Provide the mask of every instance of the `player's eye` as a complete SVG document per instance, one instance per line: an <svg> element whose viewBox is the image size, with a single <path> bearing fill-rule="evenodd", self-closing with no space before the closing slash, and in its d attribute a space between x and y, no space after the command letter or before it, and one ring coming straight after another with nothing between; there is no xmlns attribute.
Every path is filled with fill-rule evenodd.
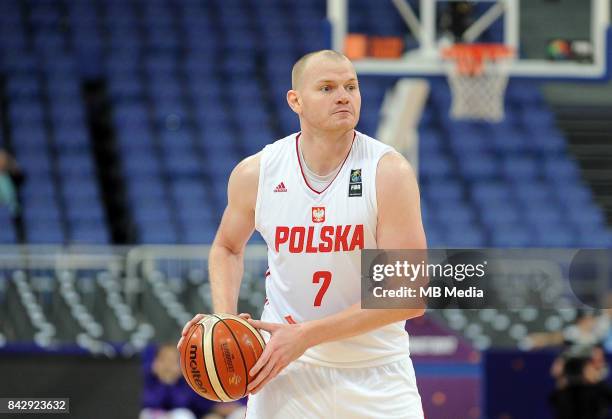
<svg viewBox="0 0 612 419"><path fill-rule="evenodd" d="M357 86L355 85L348 85L347 88L347 90L356 90L357 88Z"/></svg>
<svg viewBox="0 0 612 419"><path fill-rule="evenodd" d="M331 91L331 87L328 85L326 85L321 87L321 91L327 92Z"/></svg>

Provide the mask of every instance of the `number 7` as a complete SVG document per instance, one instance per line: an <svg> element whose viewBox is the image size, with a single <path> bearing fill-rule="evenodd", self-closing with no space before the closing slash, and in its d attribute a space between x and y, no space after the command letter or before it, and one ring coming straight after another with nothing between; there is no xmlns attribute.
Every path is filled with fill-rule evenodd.
<svg viewBox="0 0 612 419"><path fill-rule="evenodd" d="M323 279L323 283L316 296L314 302L314 306L317 307L321 306L321 303L324 296L330 285L332 277L332 273L329 271L318 271L313 274L313 280L312 278L313 283L318 284L322 278Z"/></svg>

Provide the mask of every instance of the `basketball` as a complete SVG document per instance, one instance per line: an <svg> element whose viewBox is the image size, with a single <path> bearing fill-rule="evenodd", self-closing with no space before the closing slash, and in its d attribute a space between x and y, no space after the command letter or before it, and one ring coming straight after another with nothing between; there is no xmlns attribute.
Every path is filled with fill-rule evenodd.
<svg viewBox="0 0 612 419"><path fill-rule="evenodd" d="M187 337L180 349L180 362L181 370L185 379L192 389L201 396L209 400L226 402L240 399L247 395L247 387L250 381L249 372L261 355L265 346L264 340L259 332L240 317L227 314L213 314L205 317L188 331Z"/></svg>

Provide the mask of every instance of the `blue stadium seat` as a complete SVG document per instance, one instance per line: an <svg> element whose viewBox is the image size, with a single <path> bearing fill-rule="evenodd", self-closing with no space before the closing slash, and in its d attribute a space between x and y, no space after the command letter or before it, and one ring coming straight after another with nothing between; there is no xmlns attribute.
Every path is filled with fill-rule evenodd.
<svg viewBox="0 0 612 419"><path fill-rule="evenodd" d="M501 164L502 171L506 179L521 182L528 182L537 178L540 174L540 166L535 159L528 157L510 157L503 160Z"/></svg>
<svg viewBox="0 0 612 419"><path fill-rule="evenodd" d="M16 232L12 216L6 206L0 205L0 224L3 228L0 228L0 244L13 244L17 242Z"/></svg>
<svg viewBox="0 0 612 419"><path fill-rule="evenodd" d="M173 225L164 223L163 224L153 223L155 224L141 225L139 233L140 242L144 244L174 244L178 243L178 235Z"/></svg>
<svg viewBox="0 0 612 419"><path fill-rule="evenodd" d="M485 246L486 242L486 236L479 228L471 228L467 229L459 227L446 230L442 232L443 244L449 247L458 247L479 248Z"/></svg>
<svg viewBox="0 0 612 419"><path fill-rule="evenodd" d="M40 103L28 100L11 100L9 108L9 116L12 124L17 126L24 125L30 126L33 124L42 125L44 118L44 112Z"/></svg>
<svg viewBox="0 0 612 419"><path fill-rule="evenodd" d="M26 227L26 239L28 243L35 244L61 244L65 242L65 237L61 225L57 224L50 224L45 221L39 223L39 222L30 221Z"/></svg>
<svg viewBox="0 0 612 419"><path fill-rule="evenodd" d="M139 205L140 202L158 202L166 200L166 193L164 185L160 176L151 176L149 177L139 178L133 177L128 180L127 185L127 193L131 205Z"/></svg>
<svg viewBox="0 0 612 419"><path fill-rule="evenodd" d="M204 225L197 223L183 223L182 225L183 237L181 242L185 244L210 244L214 239L216 232L216 226L213 224L204 224Z"/></svg>
<svg viewBox="0 0 612 419"><path fill-rule="evenodd" d="M66 215L70 220L85 219L93 219L100 220L104 219L104 211L102 205L102 201L99 199L93 198L95 199L76 201L78 200L70 201L65 203Z"/></svg>
<svg viewBox="0 0 612 419"><path fill-rule="evenodd" d="M432 180L422 185L422 194L430 199L435 200L453 202L458 202L464 200L464 189L462 184L458 180L444 179L437 180Z"/></svg>
<svg viewBox="0 0 612 419"><path fill-rule="evenodd" d="M170 30L159 30L159 27L150 27L148 33L147 40L146 44L147 44L149 48L158 51L176 51L181 45L178 37L174 31Z"/></svg>
<svg viewBox="0 0 612 419"><path fill-rule="evenodd" d="M582 248L608 248L612 247L612 235L609 230L603 232L600 227L595 231L590 231L580 232L577 239L575 246Z"/></svg>
<svg viewBox="0 0 612 419"><path fill-rule="evenodd" d="M538 224L532 226L532 231L534 235L535 241L540 247L570 247L578 245L578 241L573 232L563 224Z"/></svg>
<svg viewBox="0 0 612 419"><path fill-rule="evenodd" d="M468 158L459 158L458 165L460 173L468 180L482 180L494 178L499 174L499 165L493 155L481 153L471 153Z"/></svg>
<svg viewBox="0 0 612 419"><path fill-rule="evenodd" d="M199 54L208 54L212 56L222 50L223 45L220 41L219 37L208 28L204 27L199 27L195 28L189 27L187 30L187 37L185 46L188 51Z"/></svg>
<svg viewBox="0 0 612 419"><path fill-rule="evenodd" d="M527 142L523 132L517 129L512 130L503 130L499 131L495 130L490 130L490 139L492 147L497 153L504 155L510 155L514 153L523 153L527 148L528 140Z"/></svg>
<svg viewBox="0 0 612 419"><path fill-rule="evenodd" d="M530 247L534 245L531 233L526 228L518 226L499 226L492 231L491 240L491 244L495 247L508 247L513 248Z"/></svg>
<svg viewBox="0 0 612 419"><path fill-rule="evenodd" d="M530 139L527 145L527 149L535 153L539 153L542 155L552 155L565 153L566 147L566 141L557 130L546 128L542 129L539 127L532 127L528 134Z"/></svg>
<svg viewBox="0 0 612 419"><path fill-rule="evenodd" d="M507 184L500 181L482 181L480 182L475 182L472 187L471 194L474 201L477 205L487 206L487 205L495 203L504 203L511 200L511 196L510 189Z"/></svg>
<svg viewBox="0 0 612 419"><path fill-rule="evenodd" d="M86 226L71 227L68 242L75 244L95 244L99 245L104 244L109 244L110 240L109 233L105 225L97 225L93 226L90 225Z"/></svg>
<svg viewBox="0 0 612 419"><path fill-rule="evenodd" d="M568 158L562 158L553 157L543 159L543 170L545 175L550 179L554 179L555 181L559 181L577 179L580 177L579 170L576 163Z"/></svg>
<svg viewBox="0 0 612 419"><path fill-rule="evenodd" d="M209 135L198 137L197 141L202 147L206 154L214 156L221 154L233 153L235 146L232 135L227 131L216 131L213 129L209 129L210 133ZM215 132L220 133L215 136Z"/></svg>
<svg viewBox="0 0 612 419"><path fill-rule="evenodd" d="M250 54L242 54L238 55L231 55L224 59L222 63L222 71L232 78L238 76L243 77L250 77L256 72L255 61L254 57Z"/></svg>
<svg viewBox="0 0 612 419"><path fill-rule="evenodd" d="M440 134L436 129L420 127L418 131L419 139L419 148L426 149L439 150L443 148L443 141Z"/></svg>
<svg viewBox="0 0 612 419"><path fill-rule="evenodd" d="M62 126L54 129L54 143L59 150L90 150L91 146L91 142L87 133L84 128L79 133L79 130L71 130L66 126Z"/></svg>
<svg viewBox="0 0 612 419"><path fill-rule="evenodd" d="M605 217L602 210L594 203L577 206L571 206L566 208L567 214L567 218L569 222L580 226L605 226L606 224Z"/></svg>
<svg viewBox="0 0 612 419"><path fill-rule="evenodd" d="M140 100L144 97L144 88L141 81L133 79L129 76L124 78L114 78L110 80L108 88L109 88L109 93L111 98L115 103L120 104L124 102L130 102Z"/></svg>
<svg viewBox="0 0 612 419"><path fill-rule="evenodd" d="M547 203L550 205L554 205L557 201L549 185L544 182L536 182L530 181L528 182L518 182L514 183L514 193L518 200L526 205L536 202L537 203Z"/></svg>
<svg viewBox="0 0 612 419"><path fill-rule="evenodd" d="M197 180L179 180L171 183L171 190L175 197L175 199L182 197L188 198L205 199L207 192L205 186L201 181Z"/></svg>
<svg viewBox="0 0 612 419"><path fill-rule="evenodd" d="M480 206L480 219L485 226L491 231L499 226L504 226L515 225L522 222L519 210L513 206L494 202L491 203Z"/></svg>
<svg viewBox="0 0 612 419"><path fill-rule="evenodd" d="M481 130L475 129L469 129L465 131L460 131L456 134L449 133L451 141L447 143L455 153L459 159L468 159L472 159L471 154L474 153L488 153L493 151L490 139L486 138Z"/></svg>
<svg viewBox="0 0 612 419"><path fill-rule="evenodd" d="M424 162L419 165L419 170L421 175L425 177L446 177L451 173L452 169L452 165L451 161L447 158L439 155L439 158L433 161L428 162Z"/></svg>
<svg viewBox="0 0 612 419"><path fill-rule="evenodd" d="M6 84L6 90L10 98L14 99L25 98L31 98L36 99L40 97L41 89L39 81L37 77L33 75L23 74L17 74L8 78Z"/></svg>
<svg viewBox="0 0 612 419"><path fill-rule="evenodd" d="M45 72L49 75L50 78L65 77L70 74L78 74L77 71L76 61L72 55L64 55L61 49L63 50L65 43L61 36L52 42L57 42L57 47L52 47L44 44L50 41L45 35L42 48L45 48L42 57L44 57L42 61Z"/></svg>
<svg viewBox="0 0 612 419"><path fill-rule="evenodd" d="M508 103L517 104L521 106L532 105L537 105L543 102L543 98L538 85L530 82L510 80L506 93L506 99Z"/></svg>
<svg viewBox="0 0 612 419"><path fill-rule="evenodd" d="M205 128L212 127L211 129L214 130L218 129L223 130L229 130L229 125L230 117L223 107L219 106L218 101L216 107L199 107L196 110L196 120L200 124Z"/></svg>
<svg viewBox="0 0 612 419"><path fill-rule="evenodd" d="M555 183L551 189L556 194L557 198L567 206L573 206L586 204L592 202L593 196L589 186L578 183L569 184Z"/></svg>
<svg viewBox="0 0 612 419"><path fill-rule="evenodd" d="M220 181L224 181L226 182L229 177L229 175L238 162L233 156L225 156L223 157L219 156L214 159L209 159L206 164L206 168L210 174L217 177Z"/></svg>
<svg viewBox="0 0 612 419"><path fill-rule="evenodd" d="M169 106L167 105L168 100L174 104L178 104L182 95L182 91L179 82L172 76L168 76L159 74L155 74L152 78L151 82L149 85L149 91L152 98L158 106Z"/></svg>
<svg viewBox="0 0 612 419"><path fill-rule="evenodd" d="M18 38L20 42L15 44L15 49L7 51L2 56L3 59L1 65L8 74L18 75L25 74L33 74L39 68L38 60L35 56L25 52L25 38L19 31L19 29L12 28L9 26L5 26L1 29L10 33L0 36L0 40L15 42Z"/></svg>
<svg viewBox="0 0 612 419"><path fill-rule="evenodd" d="M47 88L50 95L56 94L59 96L51 96L54 100L50 103L53 107L59 102L64 102L68 101L82 105L81 88L79 81L70 77L70 74L74 74L74 69L72 72L62 73L63 69L58 70L58 71L47 76Z"/></svg>
<svg viewBox="0 0 612 419"><path fill-rule="evenodd" d="M137 73L139 66L139 62L136 56L132 54L126 53L122 54L115 52L109 56L106 61L105 66L108 74L112 80L125 74L133 74L135 79L137 79L136 73Z"/></svg>
<svg viewBox="0 0 612 419"><path fill-rule="evenodd" d="M130 179L138 179L147 178L161 174L161 166L159 160L154 155L142 153L138 158L127 158L123 159L123 173Z"/></svg>
<svg viewBox="0 0 612 419"><path fill-rule="evenodd" d="M24 218L28 223L33 220L53 222L59 223L61 219L61 215L59 207L54 201L49 201L44 205L29 205L32 203L23 206L23 214Z"/></svg>
<svg viewBox="0 0 612 419"><path fill-rule="evenodd" d="M451 203L447 205L442 205L436 208L435 212L437 217L441 222L441 224L448 225L459 225L459 226L472 224L475 220L475 212L471 207L463 203L457 202Z"/></svg>
<svg viewBox="0 0 612 419"><path fill-rule="evenodd" d="M64 177L63 182L62 193L66 200L81 200L96 199L99 197L99 193L96 180L91 177L83 175L78 178Z"/></svg>
<svg viewBox="0 0 612 419"><path fill-rule="evenodd" d="M156 142L151 130L147 129L147 128L133 127L128 128L124 126L123 130L119 130L118 136L118 147L121 153L126 153L131 156L147 155L148 156L154 152Z"/></svg>
<svg viewBox="0 0 612 419"><path fill-rule="evenodd" d="M47 145L47 137L44 129L41 125L35 124L31 124L27 126L14 126L12 136L13 143L17 149L44 149Z"/></svg>
<svg viewBox="0 0 612 419"><path fill-rule="evenodd" d="M563 222L563 214L561 210L557 207L550 204L544 205L533 205L527 208L524 214L524 220L532 225L541 224L559 224Z"/></svg>
<svg viewBox="0 0 612 419"><path fill-rule="evenodd" d="M160 138L160 145L165 152L170 152L170 150L176 150L178 153L189 154L193 151L193 142L191 133L184 129L176 131L171 131L167 130L161 133Z"/></svg>
<svg viewBox="0 0 612 419"><path fill-rule="evenodd" d="M192 78L190 87L199 86L199 82L205 84L205 89L210 87L211 88L218 87L217 83L212 80L216 66L215 59L208 53L201 54L197 53L190 53L182 63L185 73Z"/></svg>
<svg viewBox="0 0 612 419"><path fill-rule="evenodd" d="M17 155L19 163L22 168L28 175L33 174L44 174L48 176L53 170L51 159L47 153L38 151L38 152L33 151L26 153Z"/></svg>
<svg viewBox="0 0 612 419"><path fill-rule="evenodd" d="M535 126L542 127L552 127L555 123L554 114L546 108L539 106L524 106L521 111L521 115L523 123L526 127L531 127Z"/></svg>
<svg viewBox="0 0 612 419"><path fill-rule="evenodd" d="M59 173L62 176L67 178L76 177L81 177L85 176L94 179L96 175L96 168L91 156L87 153L83 154L73 154L64 152L58 156L57 164Z"/></svg>
<svg viewBox="0 0 612 419"><path fill-rule="evenodd" d="M202 173L202 163L200 159L192 153L182 155L180 154L169 155L165 156L165 165L167 174L173 177L183 177L196 176Z"/></svg>
<svg viewBox="0 0 612 419"><path fill-rule="evenodd" d="M227 32L228 36L224 39L225 47L229 53L236 54L240 54L251 51L255 50L258 46L257 38L248 30L234 30ZM235 22L227 22L229 27L234 27L238 26Z"/></svg>

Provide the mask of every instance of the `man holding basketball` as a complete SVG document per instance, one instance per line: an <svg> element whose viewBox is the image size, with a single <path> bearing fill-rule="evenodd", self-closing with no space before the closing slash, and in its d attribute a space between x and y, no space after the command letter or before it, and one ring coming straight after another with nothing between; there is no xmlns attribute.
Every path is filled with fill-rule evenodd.
<svg viewBox="0 0 612 419"><path fill-rule="evenodd" d="M269 333L267 346L251 373L247 418L423 418L423 413L408 349L408 336L404 329L404 321L422 315L425 309L366 310L360 307L360 250L366 248L407 249L426 249L426 241L421 219L418 187L413 171L405 159L392 148L354 130L359 120L361 101L357 77L352 64L346 57L334 51L326 50L305 55L293 66L292 89L286 94L289 105L300 118L301 131L267 146L260 152L239 163L229 178L228 203L209 257L214 312L236 313L239 290L243 272L243 251L255 227L267 241L269 268L265 278L267 299L260 322L243 313L253 326ZM199 314L183 328L183 339L188 329L204 316Z"/></svg>

